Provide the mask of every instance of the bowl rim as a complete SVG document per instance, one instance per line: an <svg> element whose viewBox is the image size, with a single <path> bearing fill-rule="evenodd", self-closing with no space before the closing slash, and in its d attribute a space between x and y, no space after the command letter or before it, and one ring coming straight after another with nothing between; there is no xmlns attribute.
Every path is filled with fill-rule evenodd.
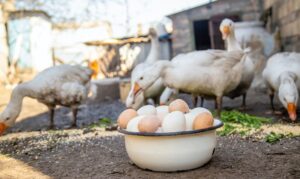
<svg viewBox="0 0 300 179"><path fill-rule="evenodd" d="M210 131L214 130L223 126L224 125L222 121L218 119L213 119L218 121L218 124L217 124L213 126L208 128L196 130L185 131L175 132L160 133L156 133L138 132L131 132L124 129L122 129L118 128L118 132L122 133L126 135L139 136L151 136L155 137L162 136L173 136L184 135L195 134Z"/></svg>

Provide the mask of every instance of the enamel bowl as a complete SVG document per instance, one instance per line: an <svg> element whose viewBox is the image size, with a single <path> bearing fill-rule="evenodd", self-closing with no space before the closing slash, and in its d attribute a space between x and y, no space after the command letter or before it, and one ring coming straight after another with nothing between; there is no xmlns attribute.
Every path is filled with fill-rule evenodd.
<svg viewBox="0 0 300 179"><path fill-rule="evenodd" d="M216 129L222 127L223 123L219 119L214 119L214 125L209 128L198 130L177 132L165 133L150 133L130 132L119 128L119 132L125 134L125 145L127 153L132 162L141 168L155 171L168 172L188 170L200 167L208 162L212 157L216 144Z"/></svg>

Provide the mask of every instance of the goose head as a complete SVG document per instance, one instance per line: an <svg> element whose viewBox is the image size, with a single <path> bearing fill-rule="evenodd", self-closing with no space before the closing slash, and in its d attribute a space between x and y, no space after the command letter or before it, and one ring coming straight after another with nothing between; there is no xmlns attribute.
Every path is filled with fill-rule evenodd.
<svg viewBox="0 0 300 179"><path fill-rule="evenodd" d="M298 99L299 95L298 96L298 91L297 87L295 83L296 77L297 76L291 73L285 73L280 76L280 85L278 91L279 100L287 110L289 115L289 118L293 121L295 121L297 118L296 112Z"/></svg>
<svg viewBox="0 0 300 179"><path fill-rule="evenodd" d="M220 27L220 30L222 34L222 39L225 40L231 35L234 35L234 22L231 20L227 18L225 18L221 23L219 29Z"/></svg>
<svg viewBox="0 0 300 179"><path fill-rule="evenodd" d="M170 62L163 60L162 60L155 62L155 63L146 69L141 73L138 74L133 85L133 94L134 98L135 98L146 90L160 77L164 67L166 66L164 65L169 63Z"/></svg>
<svg viewBox="0 0 300 179"><path fill-rule="evenodd" d="M5 131L8 128L14 125L15 122L19 114L20 113L13 108L9 106L0 114L0 135L2 135Z"/></svg>
<svg viewBox="0 0 300 179"><path fill-rule="evenodd" d="M126 100L126 107L128 108L132 108L136 110L140 108L143 104L145 99L144 97L144 93L143 92L138 94L139 95L134 96L133 91L131 90L128 95L127 99Z"/></svg>

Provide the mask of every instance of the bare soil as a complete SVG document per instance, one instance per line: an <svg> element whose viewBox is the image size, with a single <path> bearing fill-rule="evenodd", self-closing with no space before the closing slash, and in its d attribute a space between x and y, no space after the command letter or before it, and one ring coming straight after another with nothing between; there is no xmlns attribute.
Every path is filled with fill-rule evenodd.
<svg viewBox="0 0 300 179"><path fill-rule="evenodd" d="M115 131L110 133L99 128L95 129L86 128L87 125L97 121L99 118L106 117L115 120L120 112L125 108L123 104L118 101L105 101L98 103L89 103L82 107L79 113L78 125L80 129L74 129L62 130L71 124L68 108L59 108L56 113L55 120L56 126L61 130L44 130L49 126L47 108L33 100L28 98L24 100L23 110L17 125L0 138L0 178L114 178L209 178L300 178L300 137L286 138L272 145L260 140L250 137L243 138L236 136L219 137L216 151L211 161L203 167L189 171L169 173L163 173L148 171L140 169L131 163L126 153L123 136ZM295 130L299 131L299 122L295 124L291 124L285 114L281 115L275 115L269 112L269 103L268 96L251 91L248 97L248 107L245 112L257 115L271 117L273 118L278 130L283 127L286 130ZM0 89L0 111L3 110L9 99L10 90ZM224 104L225 108L238 108L241 103L241 99L230 100L226 99ZM212 101L205 102L205 106L212 110L213 106ZM185 95L180 96L190 102L190 98ZM278 110L280 106L277 100L276 107Z"/></svg>

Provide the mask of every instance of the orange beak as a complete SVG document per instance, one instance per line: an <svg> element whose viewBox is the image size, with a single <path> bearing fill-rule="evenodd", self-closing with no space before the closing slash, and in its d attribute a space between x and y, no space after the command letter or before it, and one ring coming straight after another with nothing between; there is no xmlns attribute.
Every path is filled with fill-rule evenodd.
<svg viewBox="0 0 300 179"><path fill-rule="evenodd" d="M293 103L288 103L288 108L287 108L289 115L290 119L293 121L295 121L297 117L296 110L296 105Z"/></svg>
<svg viewBox="0 0 300 179"><path fill-rule="evenodd" d="M2 123L0 123L0 134L1 136L8 127L6 124Z"/></svg>
<svg viewBox="0 0 300 179"><path fill-rule="evenodd" d="M161 106L165 105L165 103L161 102L160 105Z"/></svg>
<svg viewBox="0 0 300 179"><path fill-rule="evenodd" d="M223 26L221 30L223 40L225 40L228 36L230 34L230 30L229 26Z"/></svg>
<svg viewBox="0 0 300 179"><path fill-rule="evenodd" d="M96 79L98 74L100 70L100 68L99 64L97 60L93 60L95 61L90 62L88 66L89 66L89 68L93 71L92 78L92 79Z"/></svg>
<svg viewBox="0 0 300 179"><path fill-rule="evenodd" d="M141 89L141 88L138 83L134 83L134 87L133 90L135 96Z"/></svg>

